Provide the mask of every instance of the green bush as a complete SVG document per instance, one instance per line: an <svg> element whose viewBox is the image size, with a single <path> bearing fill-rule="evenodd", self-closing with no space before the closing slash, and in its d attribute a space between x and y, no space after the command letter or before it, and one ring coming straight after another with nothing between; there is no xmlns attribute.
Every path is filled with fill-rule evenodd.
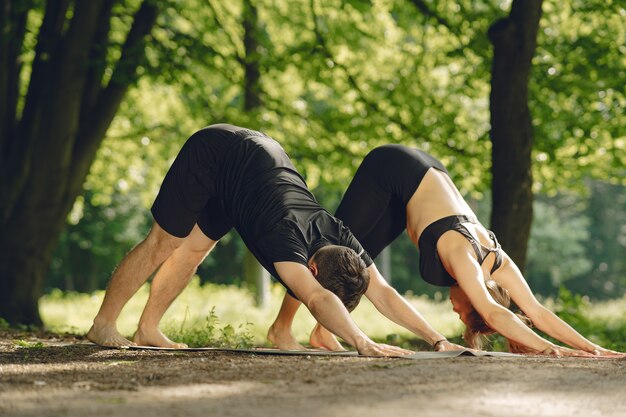
<svg viewBox="0 0 626 417"><path fill-rule="evenodd" d="M578 294L574 294L562 286L559 291L559 295L554 308L556 314L573 327L580 333L593 342L607 348L622 351L626 351L626 321L623 316L618 320L612 320L610 321L594 318L591 312L592 305L587 298Z"/></svg>
<svg viewBox="0 0 626 417"><path fill-rule="evenodd" d="M176 326L171 324L165 326L165 332L175 340L179 341L186 344L190 347L212 347L235 348L249 348L253 346L254 339L249 329L250 323L241 324L236 328L229 324L221 327L214 306L207 317L203 320L197 320L188 325L187 320L187 312L180 326Z"/></svg>

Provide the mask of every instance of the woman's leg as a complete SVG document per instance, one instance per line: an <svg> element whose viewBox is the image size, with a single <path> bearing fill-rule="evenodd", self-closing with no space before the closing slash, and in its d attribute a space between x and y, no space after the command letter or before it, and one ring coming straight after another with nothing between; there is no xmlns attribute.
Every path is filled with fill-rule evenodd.
<svg viewBox="0 0 626 417"><path fill-rule="evenodd" d="M346 349L340 344L335 335L328 330L319 323L318 322L311 332L309 342L313 348L318 348L325 349L331 351L345 351Z"/></svg>
<svg viewBox="0 0 626 417"><path fill-rule="evenodd" d="M399 196L394 195L391 191L383 189L376 180L376 167L367 157L359 168L344 195L334 215L343 222L351 231L367 252L374 258L400 234L406 228L406 209L402 203Z"/></svg>
<svg viewBox="0 0 626 417"><path fill-rule="evenodd" d="M305 347L298 343L292 333L291 329L294 317L301 304L302 303L286 293L282 304L276 319L269 329L267 336L268 339L276 348L286 350L305 350Z"/></svg>

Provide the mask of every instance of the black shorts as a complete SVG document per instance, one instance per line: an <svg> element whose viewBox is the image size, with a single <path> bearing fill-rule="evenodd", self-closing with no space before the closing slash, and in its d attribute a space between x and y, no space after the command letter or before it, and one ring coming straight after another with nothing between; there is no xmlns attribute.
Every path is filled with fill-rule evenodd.
<svg viewBox="0 0 626 417"><path fill-rule="evenodd" d="M226 215L218 198L217 187L219 183L220 166L229 148L238 143L239 137L233 133L228 125L216 125L201 130L192 135L183 146L165 177L151 209L154 219L165 231L174 236L182 238L188 236L196 222L205 235L216 241L222 237L233 227L233 223Z"/></svg>

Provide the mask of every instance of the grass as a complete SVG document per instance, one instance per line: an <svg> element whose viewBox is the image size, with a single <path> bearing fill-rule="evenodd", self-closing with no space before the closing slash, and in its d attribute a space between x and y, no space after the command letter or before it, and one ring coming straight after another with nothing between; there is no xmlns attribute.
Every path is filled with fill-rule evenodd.
<svg viewBox="0 0 626 417"><path fill-rule="evenodd" d="M272 286L269 305L265 308L255 306L253 294L245 289L232 286L210 284L200 285L198 279L194 279L168 310L160 325L166 334L175 340L187 343L191 346L218 346L241 347L266 344L266 332L276 316L285 290L279 285ZM562 293L563 301L547 303L583 334L595 342L617 349L626 350L626 296L620 299L592 304L583 298ZM40 310L45 324L50 331L83 334L87 332L102 301L104 291L91 294L69 293L55 291L40 300ZM391 322L380 314L367 299L364 298L352 315L357 325L373 339L399 344L416 339L409 331ZM464 328L452 309L449 300L435 301L424 296L407 296L408 301L430 322L433 327L449 338L458 338ZM123 335L132 337L149 293L149 288L146 284L125 307L118 322L118 328ZM309 333L316 322L303 305L299 310L294 323L294 335L302 343L307 343Z"/></svg>
<svg viewBox="0 0 626 417"><path fill-rule="evenodd" d="M185 338L201 338L204 331L215 335L205 335L209 339L219 341L222 337L236 339L232 332L236 335L247 334L252 344L261 345L266 343L266 332L276 316L285 290L279 285L272 285L269 304L265 309L255 306L253 294L245 289L232 286L210 284L200 285L199 280L194 279L168 310L162 321L161 327L168 336L181 340ZM104 291L99 291L92 294L53 292L40 299L40 311L44 322L49 330L56 332L66 332L80 334L86 333L91 325L104 296ZM380 315L370 302L364 298L352 314L359 327L371 337L382 340L395 337L406 338L412 337L411 333ZM409 300L440 332L451 337L461 333L462 326L448 302L436 302L424 297L413 297ZM149 286L145 284L130 301L123 310L118 321L118 328L122 334L129 337L133 334L149 293ZM305 343L316 321L303 305L298 312L294 324L293 333L299 341Z"/></svg>
<svg viewBox="0 0 626 417"><path fill-rule="evenodd" d="M41 342L31 342L24 340L14 340L14 345L17 347L31 349L39 349L44 347L43 343Z"/></svg>

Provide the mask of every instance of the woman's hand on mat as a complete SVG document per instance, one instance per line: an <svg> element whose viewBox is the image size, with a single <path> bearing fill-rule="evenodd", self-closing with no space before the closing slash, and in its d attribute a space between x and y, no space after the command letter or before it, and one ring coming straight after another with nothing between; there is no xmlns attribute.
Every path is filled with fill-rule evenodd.
<svg viewBox="0 0 626 417"><path fill-rule="evenodd" d="M620 358L626 357L626 353L616 351L604 348L598 345L595 345L593 350L589 352L595 356L603 357L607 357Z"/></svg>
<svg viewBox="0 0 626 417"><path fill-rule="evenodd" d="M553 344L538 354L550 355L552 356L563 357L567 356L572 357L591 357L595 356L591 353L581 350L573 349Z"/></svg>

